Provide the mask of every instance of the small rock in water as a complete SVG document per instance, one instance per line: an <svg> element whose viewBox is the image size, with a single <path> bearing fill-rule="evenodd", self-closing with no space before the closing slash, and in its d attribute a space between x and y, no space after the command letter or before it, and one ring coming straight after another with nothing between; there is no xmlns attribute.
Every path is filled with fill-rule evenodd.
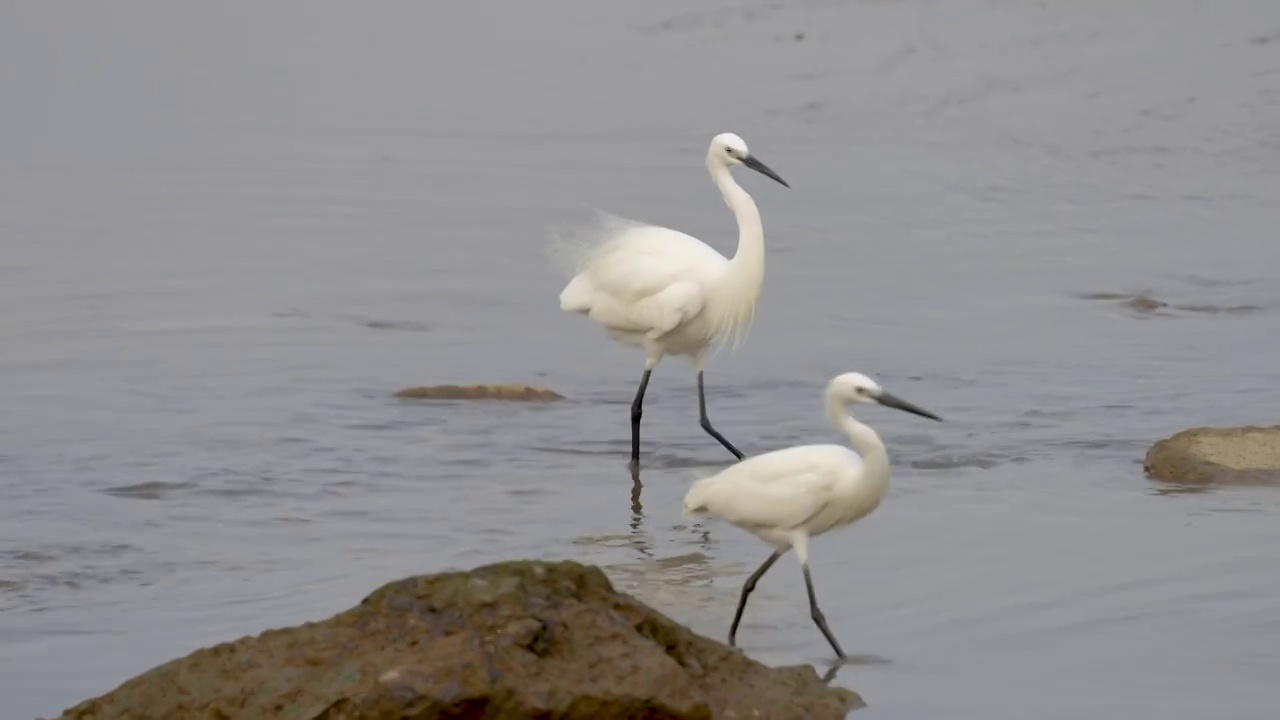
<svg viewBox="0 0 1280 720"><path fill-rule="evenodd" d="M1086 300L1117 301L1118 305L1140 316L1168 316L1175 315L1177 311L1201 314L1244 315L1262 312L1268 308L1255 304L1238 304L1226 305L1210 303L1186 303L1166 302L1155 297L1151 291L1144 291L1136 294L1107 292L1078 293L1075 297Z"/></svg>
<svg viewBox="0 0 1280 720"><path fill-rule="evenodd" d="M503 385L447 385L412 387L396 392L394 397L413 399L442 399L499 400L537 402L549 402L564 399L561 395L547 388L536 386L513 384Z"/></svg>
<svg viewBox="0 0 1280 720"><path fill-rule="evenodd" d="M1280 485L1280 425L1267 427L1191 428L1155 443L1146 454L1144 469L1152 478L1171 482L1252 485Z"/></svg>
<svg viewBox="0 0 1280 720"><path fill-rule="evenodd" d="M1086 300L1103 300L1118 301L1121 306L1139 313L1148 314L1170 306L1167 302L1156 299L1147 291L1135 294L1104 292L1081 293L1076 296Z"/></svg>
<svg viewBox="0 0 1280 720"><path fill-rule="evenodd" d="M487 718L699 720L764 717L773 720L838 720L863 704L856 692L824 683L811 665L770 668L717 641L699 636L628 595L616 592L601 569L571 562L514 561L485 566L469 571L407 578L381 587L353 608L328 619L264 633L200 650L159 666L65 712L60 720L88 720L250 718L257 720L385 720L395 718Z"/></svg>
<svg viewBox="0 0 1280 720"><path fill-rule="evenodd" d="M1162 308L1167 307L1168 303L1156 299L1147 294L1141 294L1129 298L1124 304L1131 309L1141 312L1150 312Z"/></svg>

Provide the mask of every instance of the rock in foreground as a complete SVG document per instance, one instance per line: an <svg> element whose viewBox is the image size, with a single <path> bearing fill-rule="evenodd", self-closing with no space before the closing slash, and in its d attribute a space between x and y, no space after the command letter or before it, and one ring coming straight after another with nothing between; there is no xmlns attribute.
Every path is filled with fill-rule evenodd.
<svg viewBox="0 0 1280 720"><path fill-rule="evenodd" d="M448 385L413 387L396 392L395 397L415 399L462 399L548 402L564 399L561 395L549 389L536 386L507 384L509 385Z"/></svg>
<svg viewBox="0 0 1280 720"><path fill-rule="evenodd" d="M1280 426L1262 427L1249 427L1227 428L1194 428L1180 432L1153 445L1145 457L1144 468L1151 477L1171 482L1238 484L1280 484Z"/></svg>
<svg viewBox="0 0 1280 720"><path fill-rule="evenodd" d="M440 718L709 720L713 718L840 719L862 702L854 692L824 685L811 666L771 669L716 641L701 637L628 596L615 592L601 569L570 562L552 563L521 561L484 566L472 571L408 578L379 588L356 607L323 621L264 633L201 650L148 671L102 697L82 703L62 714L65 720L187 719L424 720Z"/></svg>

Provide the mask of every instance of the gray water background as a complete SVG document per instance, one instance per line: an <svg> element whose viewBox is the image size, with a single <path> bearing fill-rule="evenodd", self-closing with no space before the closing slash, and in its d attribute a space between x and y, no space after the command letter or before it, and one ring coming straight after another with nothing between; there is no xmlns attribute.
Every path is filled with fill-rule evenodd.
<svg viewBox="0 0 1280 720"><path fill-rule="evenodd" d="M768 549L724 524L692 528L678 513L687 483L731 458L698 428L692 373L679 359L658 367L646 407L642 488L627 475L627 410L642 362L583 319L557 311L563 276L546 256L550 231L599 209L686 230L730 254L736 233L701 164L711 135L734 130L794 187L740 177L762 208L769 251L765 294L747 346L718 355L707 372L712 420L749 454L836 436L820 415L820 390L834 373L856 369L948 419L943 425L887 410L862 413L887 441L896 468L890 497L867 521L812 545L814 579L833 630L864 662L843 668L835 681L862 693L865 718L1272 718L1280 659L1280 494L1269 488L1176 489L1144 478L1140 460L1151 441L1191 425L1273 423L1280 403L1280 4L1258 1L654 2L302 3L6 3L0 11L0 717L48 715L201 646L340 612L385 581L515 557L569 558L604 565L620 585L701 632L723 638L740 584ZM826 663L831 653L809 620L798 569L790 557L765 576L738 637L746 652L767 663ZM547 384L570 398L552 405L400 402L389 395L411 384L508 381ZM1146 293L1170 304L1151 313L1091 293Z"/></svg>

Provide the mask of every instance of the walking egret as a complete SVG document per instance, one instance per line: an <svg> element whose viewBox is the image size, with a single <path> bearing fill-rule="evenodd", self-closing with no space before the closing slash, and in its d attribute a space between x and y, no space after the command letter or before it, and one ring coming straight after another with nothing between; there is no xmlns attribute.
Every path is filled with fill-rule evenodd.
<svg viewBox="0 0 1280 720"><path fill-rule="evenodd" d="M645 354L644 370L631 407L632 466L639 463L639 435L643 401L653 368L668 354L690 357L696 373L701 427L740 460L744 455L711 425L706 408L703 373L709 350L732 334L739 346L753 320L764 277L764 242L761 216L750 195L735 182L729 168L742 164L790 188L785 180L750 153L742 138L730 132L714 136L706 155L706 167L738 223L739 235L736 252L730 260L708 245L686 233L644 223L628 223L609 230L578 267L560 295L561 310L586 315L624 345L641 348Z"/></svg>
<svg viewBox="0 0 1280 720"><path fill-rule="evenodd" d="M856 420L847 409L851 403L876 403L936 420L941 418L883 390L873 379L859 373L844 373L831 380L825 392L826 414L833 424L848 435L853 451L843 445L825 444L797 446L755 456L693 483L683 501L684 516L718 517L770 543L776 549L744 583L729 633L729 645L734 645L736 633L748 598L763 575L788 549L794 549L804 575L812 619L841 660L846 656L828 627L818 605L808 565L809 539L853 523L875 510L888 490L890 467L885 446L874 429Z"/></svg>

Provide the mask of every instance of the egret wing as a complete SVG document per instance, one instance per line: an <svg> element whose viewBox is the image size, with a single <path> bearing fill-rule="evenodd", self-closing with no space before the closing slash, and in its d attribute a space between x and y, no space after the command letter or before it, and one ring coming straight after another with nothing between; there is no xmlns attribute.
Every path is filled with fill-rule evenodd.
<svg viewBox="0 0 1280 720"><path fill-rule="evenodd" d="M691 236L670 229L653 226L643 226L630 230L604 244L590 257L582 271L569 285L561 297L562 306L586 312L599 323L614 329L635 332L648 332L659 335L698 315L704 306L702 282L712 277L726 261L715 251Z"/></svg>
<svg viewBox="0 0 1280 720"><path fill-rule="evenodd" d="M791 475L786 482L772 483L753 483L740 486L734 494L721 497L711 510L725 521L745 529L791 529L803 524L821 510L830 495L830 483L819 474Z"/></svg>
<svg viewBox="0 0 1280 720"><path fill-rule="evenodd" d="M685 501L686 511L713 515L744 528L790 528L799 526L819 511L829 500L838 477L833 461L840 459L847 463L847 458L835 458L836 453L857 455L839 446L819 447L792 448L751 458L728 468L717 475L697 482L690 489Z"/></svg>

